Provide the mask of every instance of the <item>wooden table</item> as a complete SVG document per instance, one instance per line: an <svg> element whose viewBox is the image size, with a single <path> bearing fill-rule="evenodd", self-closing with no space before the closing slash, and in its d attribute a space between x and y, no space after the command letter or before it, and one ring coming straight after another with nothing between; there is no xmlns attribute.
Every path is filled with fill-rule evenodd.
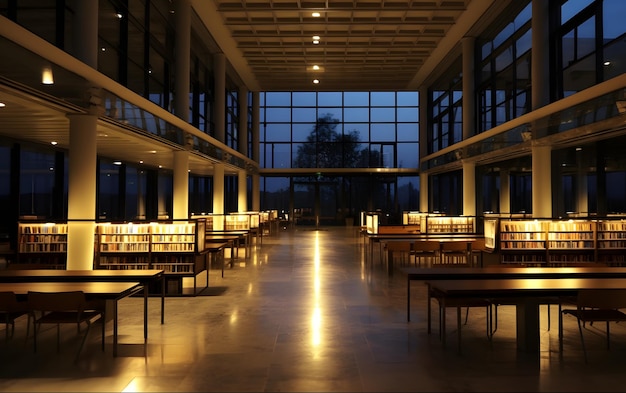
<svg viewBox="0 0 626 393"><path fill-rule="evenodd" d="M161 282L161 324L164 324L165 302L165 275L163 270L153 269L106 270L102 269L96 270L68 270L46 269L17 269L13 270L0 270L0 283L39 282L136 282L142 283L144 298L144 336L147 341L148 334L148 302L149 290L148 285L152 282Z"/></svg>
<svg viewBox="0 0 626 393"><path fill-rule="evenodd" d="M471 244L477 237L469 237L466 235L462 235L456 236L448 234L442 235L408 234L382 234L374 235L368 234L370 241L370 261L373 261L373 245L372 241L378 241L381 245L381 254L382 252L382 244L395 241L402 241L415 242L428 240L433 241L438 241L440 244L440 251L443 243L460 242L467 244L468 252L468 259L469 257L469 252ZM393 266L392 259L388 257L388 272L391 276L393 273Z"/></svg>
<svg viewBox="0 0 626 393"><path fill-rule="evenodd" d="M221 254L221 273L222 279L224 276L224 268L225 264L224 255L224 249L233 243L229 242L207 242L205 246L208 251L209 255L209 262L207 272L207 288L209 285L209 273L211 269L212 261L218 259ZM231 257L231 267L232 265L232 255Z"/></svg>
<svg viewBox="0 0 626 393"><path fill-rule="evenodd" d="M113 356L117 356L118 338L118 320L117 303L119 300L139 292L144 288L140 282L106 282L102 281L94 282L48 282L8 282L0 283L0 291L6 291L15 293L19 298L25 298L29 291L46 292L82 291L88 299L113 300ZM147 345L147 335L144 338L144 345ZM144 316L144 326L146 324L145 315ZM144 304L148 300L144 297ZM107 322L104 319L102 323Z"/></svg>
<svg viewBox="0 0 626 393"><path fill-rule="evenodd" d="M547 297L576 296L579 290L592 289L626 289L626 278L608 278L579 277L575 278L507 278L496 280L491 279L435 280L428 283L433 291L441 295L444 308L446 299L470 297L488 298L493 299L504 298L508 299L517 298L516 308L517 349L521 351L533 353L538 353L540 349L539 320L539 299ZM445 334L441 339L445 345ZM458 332L460 343L461 328ZM446 324L444 317L442 324ZM441 328L445 332L445 325Z"/></svg>
<svg viewBox="0 0 626 393"><path fill-rule="evenodd" d="M608 267L604 266L594 267L502 267L497 265L491 267L487 266L482 268L474 267L462 267L448 268L444 267L426 268L403 268L400 270L407 275L407 321L410 321L410 291L411 281L427 281L427 285L436 280L458 280L534 278L626 278L626 267ZM430 295L428 295L428 332L430 332L430 324L431 320L430 313Z"/></svg>

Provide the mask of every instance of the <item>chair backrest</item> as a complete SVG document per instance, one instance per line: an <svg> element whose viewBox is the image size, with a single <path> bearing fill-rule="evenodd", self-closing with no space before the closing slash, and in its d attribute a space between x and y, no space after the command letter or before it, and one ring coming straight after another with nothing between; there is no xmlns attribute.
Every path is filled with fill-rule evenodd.
<svg viewBox="0 0 626 393"><path fill-rule="evenodd" d="M441 245L441 249L443 252L450 251L468 251L468 242L462 241L450 241L448 242L443 242Z"/></svg>
<svg viewBox="0 0 626 393"><path fill-rule="evenodd" d="M2 291L0 294L0 312L20 312L26 310L26 302L19 302L14 292Z"/></svg>
<svg viewBox="0 0 626 393"><path fill-rule="evenodd" d="M408 252L411 250L412 246L412 242L408 241L391 241L387 242L387 250L390 251L403 251Z"/></svg>
<svg viewBox="0 0 626 393"><path fill-rule="evenodd" d="M581 307L588 307L606 309L611 309L626 308L626 289L593 289L589 290L580 290L577 297L576 304Z"/></svg>
<svg viewBox="0 0 626 393"><path fill-rule="evenodd" d="M27 297L29 306L32 310L43 311L83 311L86 306L86 299L84 293L81 291L53 292L41 292L29 291Z"/></svg>
<svg viewBox="0 0 626 393"><path fill-rule="evenodd" d="M485 239L483 238L479 238L474 240L471 242L471 250L474 251L484 251L486 250L485 243Z"/></svg>
<svg viewBox="0 0 626 393"><path fill-rule="evenodd" d="M440 242L438 241L429 240L426 240L422 241L414 241L413 246L415 251L426 251L430 252L435 251L439 251L440 247Z"/></svg>

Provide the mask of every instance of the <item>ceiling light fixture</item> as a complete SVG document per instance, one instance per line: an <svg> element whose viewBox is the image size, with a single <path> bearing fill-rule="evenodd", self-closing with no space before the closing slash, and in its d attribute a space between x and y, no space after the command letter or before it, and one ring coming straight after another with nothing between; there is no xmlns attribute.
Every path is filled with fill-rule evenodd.
<svg viewBox="0 0 626 393"><path fill-rule="evenodd" d="M313 65L313 70L318 70L321 68L317 65Z"/></svg>
<svg viewBox="0 0 626 393"><path fill-rule="evenodd" d="M53 73L51 66L47 65L46 67L45 65L42 71L42 84L49 85L50 85L54 84L54 80Z"/></svg>
<svg viewBox="0 0 626 393"><path fill-rule="evenodd" d="M314 44L319 44L320 40L320 36L316 35L312 37L313 43Z"/></svg>
<svg viewBox="0 0 626 393"><path fill-rule="evenodd" d="M58 142L56 141L51 141L51 143L50 141L51 145L57 145Z"/></svg>
<svg viewBox="0 0 626 393"><path fill-rule="evenodd" d="M313 82L314 84L318 84L321 82L317 79L314 79Z"/></svg>
<svg viewBox="0 0 626 393"><path fill-rule="evenodd" d="M0 108L4 107L7 105L3 102L0 102Z"/></svg>
<svg viewBox="0 0 626 393"><path fill-rule="evenodd" d="M322 15L318 12L313 12L312 15L314 17L319 17Z"/></svg>

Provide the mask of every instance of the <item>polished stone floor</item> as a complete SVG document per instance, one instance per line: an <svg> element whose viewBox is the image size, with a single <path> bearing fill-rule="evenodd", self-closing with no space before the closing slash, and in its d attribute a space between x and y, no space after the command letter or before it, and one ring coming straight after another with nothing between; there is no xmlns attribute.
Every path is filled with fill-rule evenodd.
<svg viewBox="0 0 626 393"><path fill-rule="evenodd" d="M389 276L377 253L373 262L367 262L361 239L357 237L352 227L284 230L266 237L248 260L242 257L222 278L219 270L210 270L209 291L198 297L167 297L165 323L160 325L159 298L150 298L148 347L143 346L142 298L130 298L120 301L119 357L112 357L112 322L107 323L106 352L99 348L99 326L92 330L77 363L72 362L79 342L73 326L61 330L63 346L57 354L55 328L42 329L37 353L33 353L32 340L26 340L26 319L18 320L14 337L0 346L0 391L145 392L227 392L231 391L278 392L391 392L410 391L437 392L626 391L626 326L616 324L611 331L611 349L606 349L603 326L590 326L585 332L589 361L585 364L575 319L565 319L564 353L559 357L557 330L556 305L552 310L552 328L547 330L546 309L542 307L541 352L534 356L516 350L514 310L512 306L500 306L498 331L490 342L485 335L485 311L473 308L463 332L462 353L457 352L454 314L450 310L446 348L442 347L436 328L428 335L426 327L425 286L417 281L412 285L411 322L406 321L406 279L399 270Z"/></svg>

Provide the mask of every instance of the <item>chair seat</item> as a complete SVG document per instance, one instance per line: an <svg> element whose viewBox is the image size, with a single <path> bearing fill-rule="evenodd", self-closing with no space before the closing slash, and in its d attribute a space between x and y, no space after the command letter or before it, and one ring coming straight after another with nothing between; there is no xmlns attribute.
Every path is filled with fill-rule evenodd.
<svg viewBox="0 0 626 393"><path fill-rule="evenodd" d="M568 309L561 311L565 314L569 314L576 317L580 320L584 322L607 321L611 322L615 322L626 321L626 313L619 310L613 309Z"/></svg>

